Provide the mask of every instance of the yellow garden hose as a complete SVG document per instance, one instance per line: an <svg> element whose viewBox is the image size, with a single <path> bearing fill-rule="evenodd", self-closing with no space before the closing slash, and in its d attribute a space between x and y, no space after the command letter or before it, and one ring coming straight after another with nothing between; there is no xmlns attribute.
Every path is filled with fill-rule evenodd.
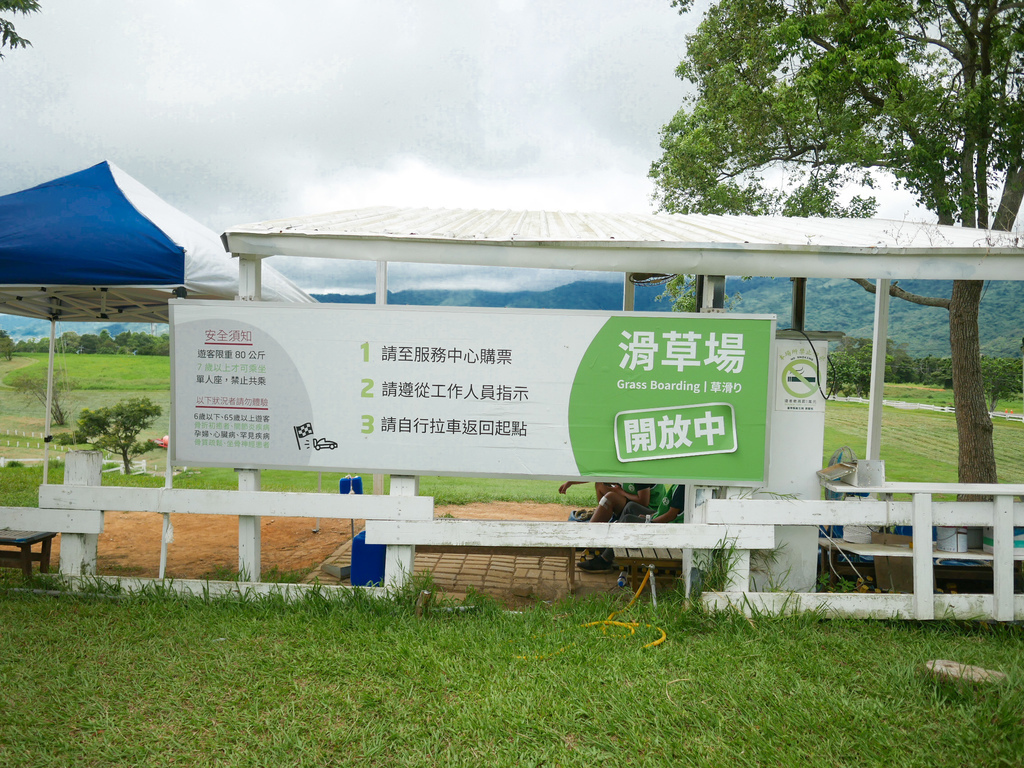
<svg viewBox="0 0 1024 768"><path fill-rule="evenodd" d="M630 608L642 592L652 574L652 570L648 569L639 587L626 607L618 611L613 611L607 619L584 623L580 627L602 627L602 631L608 627L620 627L628 630L628 635L622 633L622 637L634 635L637 628L642 625L638 622L615 621L614 617ZM666 632L660 627L644 623L643 626L657 630L660 634L659 638L643 646L644 649L655 647L663 643L667 638ZM550 654L530 657L526 656L519 656L516 658L527 659L544 660L560 654L577 644L571 643Z"/></svg>

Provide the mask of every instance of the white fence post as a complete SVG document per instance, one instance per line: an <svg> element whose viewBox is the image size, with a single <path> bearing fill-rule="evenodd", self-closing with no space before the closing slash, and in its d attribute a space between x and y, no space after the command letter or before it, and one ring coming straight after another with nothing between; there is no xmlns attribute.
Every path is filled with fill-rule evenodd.
<svg viewBox="0 0 1024 768"><path fill-rule="evenodd" d="M60 543L60 573L69 576L80 576L95 575L97 556L98 534L84 534L62 533ZM73 451L67 455L64 485L93 486L101 486L102 468L102 454L97 451Z"/></svg>
<svg viewBox="0 0 1024 768"><path fill-rule="evenodd" d="M260 517L256 515L239 515L239 544L238 551L239 555L238 566L240 575L247 581L258 582L261 577L261 532ZM261 491L261 476L259 470L241 469L235 469L238 474L239 491Z"/></svg>
<svg viewBox="0 0 1024 768"><path fill-rule="evenodd" d="M384 586L391 589L401 588L413 571L415 547L406 545L388 545L386 551ZM418 496L419 478L415 476L391 475L390 495L407 496Z"/></svg>
<svg viewBox="0 0 1024 768"><path fill-rule="evenodd" d="M932 530L932 497L930 493L916 493L912 495L913 535L913 568L914 588L913 597L915 618L922 620L934 620L934 584Z"/></svg>
<svg viewBox="0 0 1024 768"><path fill-rule="evenodd" d="M1014 544L1013 496L997 495L993 500L993 617L996 621L1012 621L1014 617L1014 587L1013 566Z"/></svg>

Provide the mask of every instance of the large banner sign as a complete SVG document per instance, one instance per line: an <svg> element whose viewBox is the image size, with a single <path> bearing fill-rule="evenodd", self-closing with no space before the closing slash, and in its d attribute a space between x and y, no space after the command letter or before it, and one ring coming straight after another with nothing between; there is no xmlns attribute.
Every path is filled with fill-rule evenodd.
<svg viewBox="0 0 1024 768"><path fill-rule="evenodd" d="M488 476L684 479L759 484L764 478L773 317L709 314L555 312L234 302L176 301L171 302L173 401L172 461L180 465L374 471L401 474Z"/></svg>

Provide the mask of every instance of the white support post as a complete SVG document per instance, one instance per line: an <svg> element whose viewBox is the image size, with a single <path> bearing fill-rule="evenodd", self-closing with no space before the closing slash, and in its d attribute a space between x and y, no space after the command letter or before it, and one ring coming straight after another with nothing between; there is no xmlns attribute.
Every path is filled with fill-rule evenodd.
<svg viewBox="0 0 1024 768"><path fill-rule="evenodd" d="M688 508L684 510L684 524L707 523L707 509L702 503L712 497L712 490L708 488L702 488L703 493L699 499L695 487L692 483L687 486L687 495L686 504ZM692 594L692 574L695 563L695 550L690 547L683 548L682 567L684 582L684 593L689 600Z"/></svg>
<svg viewBox="0 0 1024 768"><path fill-rule="evenodd" d="M1000 495L993 498L993 618L998 621L1011 621L1015 618L1014 611L1013 555L1014 551L1013 496Z"/></svg>
<svg viewBox="0 0 1024 768"><path fill-rule="evenodd" d="M256 515L239 515L239 545L238 549L239 557L239 572L246 581L259 582L261 577L261 536L260 517ZM239 491L261 491L261 476L259 470L243 469L237 469L239 485Z"/></svg>
<svg viewBox="0 0 1024 768"><path fill-rule="evenodd" d="M887 345L887 337L889 313L889 292L891 280L887 279L877 279L876 287L872 358L870 380L869 411L867 433L866 459L874 461L880 460L882 405L884 394L884 379Z"/></svg>
<svg viewBox="0 0 1024 768"><path fill-rule="evenodd" d="M634 311L635 305L635 285L630 278L632 273L625 273L624 278L623 311L629 312Z"/></svg>
<svg viewBox="0 0 1024 768"><path fill-rule="evenodd" d="M932 498L930 493L915 493L912 497L913 539L913 581L914 585L913 602L915 618L919 620L933 620L935 611L932 533Z"/></svg>
<svg viewBox="0 0 1024 768"><path fill-rule="evenodd" d="M414 563L415 547L406 545L388 545L386 549L384 587L391 589L397 589L403 586L413 571ZM390 495L405 496L418 496L419 477L415 476L405 476L393 475L391 478Z"/></svg>
<svg viewBox="0 0 1024 768"><path fill-rule="evenodd" d="M260 517L253 515L239 516L239 526L238 567L241 578L257 583L261 577L261 535ZM262 297L262 257L246 254L237 254L239 261L239 276L238 299L244 301L260 301ZM235 469L239 477L239 491L259 491L261 484L260 471L251 469Z"/></svg>
<svg viewBox="0 0 1024 768"><path fill-rule="evenodd" d="M260 301L262 297L262 261L260 257L243 254L238 254L239 266L238 300L247 301Z"/></svg>
<svg viewBox="0 0 1024 768"><path fill-rule="evenodd" d="M378 261L376 265L375 305L379 306L383 306L387 304L388 289L388 262L384 261ZM376 472L372 477L372 493L375 495L383 495L384 491L384 475Z"/></svg>
<svg viewBox="0 0 1024 768"><path fill-rule="evenodd" d="M59 568L62 575L79 577L96 575L98 534L84 534L62 533L60 543L60 561ZM64 485L99 486L102 481L102 454L98 451L71 451L66 456ZM101 524L103 513L99 512Z"/></svg>

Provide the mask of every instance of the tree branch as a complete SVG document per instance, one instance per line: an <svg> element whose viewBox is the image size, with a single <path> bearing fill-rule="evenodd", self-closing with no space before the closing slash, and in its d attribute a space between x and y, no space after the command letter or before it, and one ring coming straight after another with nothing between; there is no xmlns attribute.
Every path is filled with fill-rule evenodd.
<svg viewBox="0 0 1024 768"><path fill-rule="evenodd" d="M891 282L889 290L889 295L913 303L926 306L940 307L948 310L950 305L950 299L938 297L928 297L910 293L898 287L897 282ZM876 293L876 285L865 279L857 278L849 278L854 282L872 294Z"/></svg>

